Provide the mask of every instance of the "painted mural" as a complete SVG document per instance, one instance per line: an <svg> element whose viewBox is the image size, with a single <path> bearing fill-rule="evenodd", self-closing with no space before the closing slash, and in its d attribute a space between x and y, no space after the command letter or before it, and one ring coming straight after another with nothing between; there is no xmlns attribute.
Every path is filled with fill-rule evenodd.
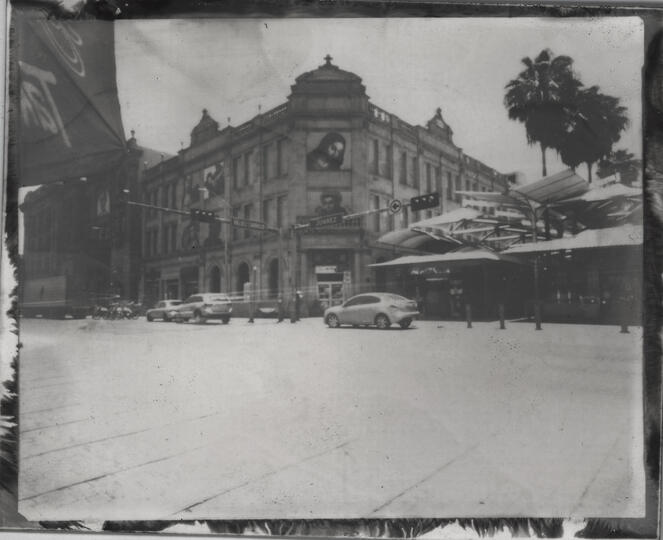
<svg viewBox="0 0 663 540"><path fill-rule="evenodd" d="M225 169L224 162L221 161L204 169L203 174L203 186L207 192L207 197L211 198L217 196L225 196Z"/></svg>

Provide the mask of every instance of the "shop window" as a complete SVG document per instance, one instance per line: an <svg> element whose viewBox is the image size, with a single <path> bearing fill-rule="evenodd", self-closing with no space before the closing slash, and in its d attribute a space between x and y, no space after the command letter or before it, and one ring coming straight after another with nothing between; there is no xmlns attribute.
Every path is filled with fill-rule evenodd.
<svg viewBox="0 0 663 540"><path fill-rule="evenodd" d="M432 184L432 168L430 163L426 163L425 165L426 177L426 193L430 193L433 191Z"/></svg>
<svg viewBox="0 0 663 540"><path fill-rule="evenodd" d="M390 179L392 178L393 160L393 149L391 144L387 144L385 147L385 165L384 176Z"/></svg>
<svg viewBox="0 0 663 540"><path fill-rule="evenodd" d="M375 232L380 232L380 213L376 211L373 215L373 228ZM372 197L372 210L376 210L380 208L380 197L376 195Z"/></svg>
<svg viewBox="0 0 663 540"><path fill-rule="evenodd" d="M266 199L263 201L262 214L262 221L268 226L272 226L272 210L271 208L273 203L273 199Z"/></svg>

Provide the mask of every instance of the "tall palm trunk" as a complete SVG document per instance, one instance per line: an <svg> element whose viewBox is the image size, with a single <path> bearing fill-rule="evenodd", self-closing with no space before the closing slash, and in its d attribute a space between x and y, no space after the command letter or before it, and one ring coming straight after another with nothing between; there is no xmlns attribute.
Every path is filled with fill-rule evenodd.
<svg viewBox="0 0 663 540"><path fill-rule="evenodd" d="M542 175L543 177L547 176L546 154L546 148L543 143L540 143L541 152L542 156Z"/></svg>

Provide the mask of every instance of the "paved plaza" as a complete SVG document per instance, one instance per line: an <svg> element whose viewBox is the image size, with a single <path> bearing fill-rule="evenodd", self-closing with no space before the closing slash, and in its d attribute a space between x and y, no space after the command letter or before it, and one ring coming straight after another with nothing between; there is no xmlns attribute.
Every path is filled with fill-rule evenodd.
<svg viewBox="0 0 663 540"><path fill-rule="evenodd" d="M642 516L643 507L641 330L622 335L612 326L547 325L539 332L529 323L509 323L504 331L495 323L474 323L472 330L459 322L417 321L410 330L327 329L320 319L306 319L296 324L259 319L252 325L239 318L226 325L210 323L202 325L133 321L25 319L21 321L19 511L30 520L100 519L297 518L544 516Z"/></svg>

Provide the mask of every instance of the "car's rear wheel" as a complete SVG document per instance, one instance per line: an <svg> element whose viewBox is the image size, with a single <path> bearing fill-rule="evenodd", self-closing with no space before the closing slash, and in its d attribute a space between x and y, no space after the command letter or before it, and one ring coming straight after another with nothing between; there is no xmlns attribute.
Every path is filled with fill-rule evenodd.
<svg viewBox="0 0 663 540"><path fill-rule="evenodd" d="M195 311L193 315L193 323L196 324L201 324L205 322L205 320L204 318L199 311Z"/></svg>
<svg viewBox="0 0 663 540"><path fill-rule="evenodd" d="M386 329L390 327L391 323L386 315L382 314L378 314L375 319L375 325L380 329Z"/></svg>
<svg viewBox="0 0 663 540"><path fill-rule="evenodd" d="M412 321L412 319L408 318L401 320L399 324L402 329L406 329L411 325Z"/></svg>
<svg viewBox="0 0 663 540"><path fill-rule="evenodd" d="M221 319L223 324L228 324L230 319L229 317L225 317Z"/></svg>
<svg viewBox="0 0 663 540"><path fill-rule="evenodd" d="M327 321L326 319L327 325L331 328L337 328L340 326L340 322L338 318L335 314L331 314L327 316Z"/></svg>
<svg viewBox="0 0 663 540"><path fill-rule="evenodd" d="M147 321L149 322L153 322L154 320L152 316L148 314L146 317Z"/></svg>

